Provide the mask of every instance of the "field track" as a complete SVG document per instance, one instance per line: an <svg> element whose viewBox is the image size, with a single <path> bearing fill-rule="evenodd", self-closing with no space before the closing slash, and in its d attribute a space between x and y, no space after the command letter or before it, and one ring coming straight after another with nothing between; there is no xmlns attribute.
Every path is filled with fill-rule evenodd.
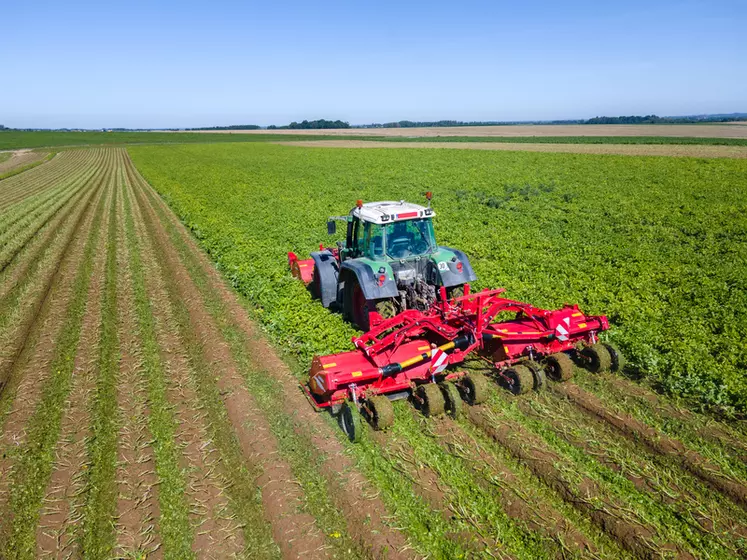
<svg viewBox="0 0 747 560"><path fill-rule="evenodd" d="M69 150L40 166L0 182L0 558L245 558L258 559L389 558L747 558L747 438L742 428L685 410L625 378L578 371L573 381L515 399L495 386L486 404L466 409L460 418L426 419L405 402L395 403L396 424L387 432L369 432L359 445L348 444L331 418L313 411L298 388L299 371L292 359L283 360L192 236L158 194L143 180L124 148Z"/></svg>

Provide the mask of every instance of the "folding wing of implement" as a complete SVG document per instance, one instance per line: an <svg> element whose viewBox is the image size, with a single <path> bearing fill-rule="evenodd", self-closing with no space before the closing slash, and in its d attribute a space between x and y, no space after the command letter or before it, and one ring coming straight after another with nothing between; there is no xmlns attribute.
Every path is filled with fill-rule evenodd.
<svg viewBox="0 0 747 560"><path fill-rule="evenodd" d="M448 299L443 287L438 301L427 311L408 310L382 322L361 336L352 339L355 349L349 352L314 357L306 390L314 407L341 409L343 428L354 441L360 429L359 408L376 429L386 428L394 420L390 400L412 396L415 404L428 415L444 413L457 414L463 400L476 405L484 400L487 381L482 374L460 372L450 368L467 360L481 360L493 376L513 394L542 389L546 375L557 381L564 381L572 376L573 364L568 353L575 355L592 369L616 368L619 356L613 347L598 343L598 333L609 328L606 316L586 316L574 304L555 310L546 310L502 297L503 289L481 291L471 294L466 284L464 296Z"/></svg>

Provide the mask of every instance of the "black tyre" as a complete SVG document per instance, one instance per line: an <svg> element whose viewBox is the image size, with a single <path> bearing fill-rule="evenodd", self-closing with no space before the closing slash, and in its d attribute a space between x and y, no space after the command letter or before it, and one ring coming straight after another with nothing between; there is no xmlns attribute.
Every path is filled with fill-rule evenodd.
<svg viewBox="0 0 747 560"><path fill-rule="evenodd" d="M437 416L444 413L446 405L444 396L439 386L433 383L428 383L419 386L417 389L417 395L420 405L420 409L426 417L430 417Z"/></svg>
<svg viewBox="0 0 747 560"><path fill-rule="evenodd" d="M574 366L573 362L569 356L563 353L557 353L546 357L544 361L545 371L546 375L552 380L558 382L564 382L572 378L574 374Z"/></svg>
<svg viewBox="0 0 747 560"><path fill-rule="evenodd" d="M345 313L347 318L362 331L368 331L370 327L368 312L368 303L364 296L363 291L357 279L352 275L348 275L345 286Z"/></svg>
<svg viewBox="0 0 747 560"><path fill-rule="evenodd" d="M464 287L465 286L461 285L460 286L456 286L448 289L447 292L447 297L450 299L456 298L464 296Z"/></svg>
<svg viewBox="0 0 747 560"><path fill-rule="evenodd" d="M489 381L485 376L479 373L472 373L464 377L462 384L462 388L464 396L464 400L471 405L477 405L483 403L487 399L488 393L488 387Z"/></svg>
<svg viewBox="0 0 747 560"><path fill-rule="evenodd" d="M342 406L339 418L341 428L351 442L356 443L361 440L363 433L363 422L359 411L357 407L354 403L347 401Z"/></svg>
<svg viewBox="0 0 747 560"><path fill-rule="evenodd" d="M458 418L461 412L462 403L462 399L458 389L453 383L445 382L441 382L439 386L443 394L445 402L445 409L447 414L453 418Z"/></svg>
<svg viewBox="0 0 747 560"><path fill-rule="evenodd" d="M375 311L384 319L394 318L397 314L397 309L395 303L392 299L383 299L375 302Z"/></svg>
<svg viewBox="0 0 747 560"><path fill-rule="evenodd" d="M580 358L585 368L594 373L599 373L605 371L610 371L612 362L610 354L605 346L601 344L596 344L594 345L583 348L579 353Z"/></svg>
<svg viewBox="0 0 747 560"><path fill-rule="evenodd" d="M610 343L602 343L607 350L611 358L611 362L610 371L614 372L618 372L623 370L625 366L625 357L616 346Z"/></svg>
<svg viewBox="0 0 747 560"><path fill-rule="evenodd" d="M508 380L507 389L515 395L525 394L534 388L534 376L529 368L523 365L517 365L504 371L503 374Z"/></svg>
<svg viewBox="0 0 747 560"><path fill-rule="evenodd" d="M394 421L394 412L392 403L386 396L378 395L368 399L368 406L370 413L370 422L374 429L379 430L383 430L392 426Z"/></svg>
<svg viewBox="0 0 747 560"><path fill-rule="evenodd" d="M532 372L534 380L534 390L539 391L543 390L546 385L546 376L544 368L541 364L537 362L532 360L527 361L522 364L525 366Z"/></svg>
<svg viewBox="0 0 747 560"><path fill-rule="evenodd" d="M316 266L315 266L311 284L310 285L310 291L313 298L317 299L321 299L321 280L319 272Z"/></svg>

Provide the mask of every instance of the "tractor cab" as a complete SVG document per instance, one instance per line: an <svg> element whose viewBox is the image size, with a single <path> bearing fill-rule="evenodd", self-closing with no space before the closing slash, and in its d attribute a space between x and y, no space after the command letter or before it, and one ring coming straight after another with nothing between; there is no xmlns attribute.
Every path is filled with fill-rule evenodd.
<svg viewBox="0 0 747 560"><path fill-rule="evenodd" d="M435 215L433 209L402 201L398 202L389 201L368 203L364 204L360 201L359 205L352 209L349 216L345 217L347 224L346 242L340 248L340 256L342 261L353 258L366 258L376 261L397 261L405 259L417 259L434 253L438 250L431 218ZM333 227L336 222L330 221ZM328 226L328 229L336 229Z"/></svg>
<svg viewBox="0 0 747 560"><path fill-rule="evenodd" d="M347 216L331 217L327 223L328 235L336 234L336 221L346 222L346 241L337 241L337 247L320 246L320 250L311 254L311 259L299 260L295 253L288 254L291 273L309 285L312 295L320 299L324 307L338 309L353 323L365 330L381 321L409 309L428 310L436 302L440 288L444 288L448 298L462 295L464 285L476 279L468 258L461 250L437 245L432 219L436 216L430 205L431 195L427 192L428 207L403 201L388 201L364 203L360 199Z"/></svg>

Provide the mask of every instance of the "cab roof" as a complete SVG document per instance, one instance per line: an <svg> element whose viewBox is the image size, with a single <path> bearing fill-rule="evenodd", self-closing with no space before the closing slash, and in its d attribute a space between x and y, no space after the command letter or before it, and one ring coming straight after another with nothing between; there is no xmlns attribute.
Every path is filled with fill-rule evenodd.
<svg viewBox="0 0 747 560"><path fill-rule="evenodd" d="M364 203L360 208L356 207L351 210L351 215L364 221L379 224L384 224L399 221L422 218L426 217L431 218L435 216L433 209L423 206L402 201L382 201L376 202Z"/></svg>

